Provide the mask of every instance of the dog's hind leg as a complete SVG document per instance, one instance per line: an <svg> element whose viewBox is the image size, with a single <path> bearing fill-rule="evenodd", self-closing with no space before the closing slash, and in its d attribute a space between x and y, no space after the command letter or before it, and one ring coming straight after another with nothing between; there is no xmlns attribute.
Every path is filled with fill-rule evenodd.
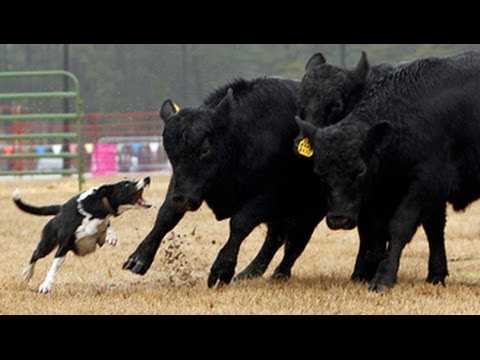
<svg viewBox="0 0 480 360"><path fill-rule="evenodd" d="M34 271L34 269L36 262L31 262L30 264L25 267L22 273L22 276L25 282L27 282L32 278Z"/></svg>
<svg viewBox="0 0 480 360"><path fill-rule="evenodd" d="M28 282L32 277L34 273L34 268L37 261L51 253L57 244L55 240L54 236L51 235L50 226L48 222L42 233L42 237L39 243L33 253L29 263L25 268L22 273L24 281Z"/></svg>
<svg viewBox="0 0 480 360"><path fill-rule="evenodd" d="M28 282L32 277L34 273L35 264L39 259L43 258L49 254L49 253L54 249L55 245L54 243L50 248L46 248L38 246L36 250L34 251L29 263L24 269L22 273L23 278L25 282Z"/></svg>

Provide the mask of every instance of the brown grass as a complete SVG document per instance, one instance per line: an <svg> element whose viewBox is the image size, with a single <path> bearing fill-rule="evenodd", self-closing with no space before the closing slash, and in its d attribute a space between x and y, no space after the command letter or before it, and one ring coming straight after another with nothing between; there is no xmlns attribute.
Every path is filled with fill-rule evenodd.
<svg viewBox="0 0 480 360"><path fill-rule="evenodd" d="M29 283L22 282L21 273L38 241L42 227L48 219L23 213L15 207L11 200L11 194L18 185L21 189L24 201L40 205L62 203L77 192L76 179L51 179L33 180L29 178L13 180L1 179L0 196L1 235L0 240L0 314L480 314L480 245L479 204L473 204L463 215L449 211L446 232L450 274L446 288L426 284L428 248L424 233L420 230L404 252L399 273L399 284L387 294L381 295L367 292L367 284L356 284L349 281L358 245L357 232L330 232L323 223L318 226L311 241L293 269L292 279L284 283L274 282L268 278L281 257L280 251L263 278L234 284L214 291L206 287L206 279L211 265L228 235L228 221L217 222L208 207L204 206L197 212L187 214L174 231L165 238L149 272L143 277L121 269L123 263L151 228L158 208L163 201L169 178L157 174L145 195L157 208L129 212L111 221L120 239L116 247L104 246L91 255L81 258L70 253L58 275L51 294L37 294L35 290L44 278L54 255L38 262L35 275ZM237 271L242 270L258 251L265 234L265 226L260 226L245 241L240 252ZM85 188L119 180L123 177L88 178Z"/></svg>

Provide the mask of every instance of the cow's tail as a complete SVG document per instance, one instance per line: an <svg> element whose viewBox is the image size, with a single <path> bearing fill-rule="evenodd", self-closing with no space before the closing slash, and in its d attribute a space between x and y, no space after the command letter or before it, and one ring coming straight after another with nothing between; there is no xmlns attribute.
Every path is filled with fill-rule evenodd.
<svg viewBox="0 0 480 360"><path fill-rule="evenodd" d="M18 188L17 188L12 195L12 199L18 208L28 213L36 215L49 216L59 214L61 207L60 205L55 205L39 207L32 206L25 203L21 201L20 196L20 192Z"/></svg>

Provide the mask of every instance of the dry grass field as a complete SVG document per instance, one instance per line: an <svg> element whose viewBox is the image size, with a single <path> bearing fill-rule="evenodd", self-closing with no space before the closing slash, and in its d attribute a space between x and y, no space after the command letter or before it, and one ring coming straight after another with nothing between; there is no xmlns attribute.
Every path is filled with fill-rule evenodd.
<svg viewBox="0 0 480 360"><path fill-rule="evenodd" d="M366 284L357 284L349 281L358 245L357 231L329 231L322 221L302 255L294 266L291 280L283 283L273 282L269 277L282 254L278 253L263 279L234 283L227 287L213 290L207 288L206 281L209 269L228 234L228 221L217 222L212 213L205 205L197 212L187 214L177 227L164 240L152 266L144 277L120 269L123 263L151 228L158 209L164 198L169 178L161 175L152 175L152 183L143 196L157 207L146 210L129 211L111 222L120 239L114 248L106 245L92 254L82 258L69 253L66 262L59 272L52 292L45 295L36 293L36 289L43 280L51 264L53 254L38 262L34 276L29 283L24 283L21 274L38 241L42 227L48 219L23 213L14 206L10 196L16 187L20 187L24 201L39 205L62 203L78 192L76 179L0 179L0 222L1 226L0 247L0 314L480 314L480 203L473 204L464 214L449 213L446 233L450 275L445 288L426 284L428 248L424 234L421 228L403 253L397 287L385 294L368 293ZM260 226L242 244L236 271L242 270L256 254L265 236L265 226ZM88 178L84 188L121 180L123 176L105 178Z"/></svg>

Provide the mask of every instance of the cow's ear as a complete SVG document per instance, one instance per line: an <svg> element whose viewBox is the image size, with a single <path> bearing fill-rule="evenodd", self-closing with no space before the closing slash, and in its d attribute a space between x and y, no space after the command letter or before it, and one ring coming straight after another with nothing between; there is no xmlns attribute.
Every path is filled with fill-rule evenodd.
<svg viewBox="0 0 480 360"><path fill-rule="evenodd" d="M169 99L166 99L162 104L159 112L160 116L165 122L167 121L180 110L179 106Z"/></svg>
<svg viewBox="0 0 480 360"><path fill-rule="evenodd" d="M308 72L315 67L326 63L326 60L322 53L315 53L307 62L305 67L305 71Z"/></svg>
<svg viewBox="0 0 480 360"><path fill-rule="evenodd" d="M363 150L363 155L365 160L369 160L375 151L382 148L387 145L390 138L392 127L390 123L386 121L382 121L374 125L368 130L366 138L364 143Z"/></svg>
<svg viewBox="0 0 480 360"><path fill-rule="evenodd" d="M303 120L298 116L296 116L295 119L297 124L299 128L299 137L305 138L303 137L305 137L309 139L309 140L313 140L316 129L316 127L310 123L307 122Z"/></svg>
<svg viewBox="0 0 480 360"><path fill-rule="evenodd" d="M369 69L369 64L366 53L362 51L361 57L354 72L355 75L360 82L365 83L366 79Z"/></svg>
<svg viewBox="0 0 480 360"><path fill-rule="evenodd" d="M226 95L220 102L217 106L216 109L216 113L221 116L224 117L224 116L228 116L232 110L233 110L235 101L233 96L233 92L232 88L229 88Z"/></svg>

